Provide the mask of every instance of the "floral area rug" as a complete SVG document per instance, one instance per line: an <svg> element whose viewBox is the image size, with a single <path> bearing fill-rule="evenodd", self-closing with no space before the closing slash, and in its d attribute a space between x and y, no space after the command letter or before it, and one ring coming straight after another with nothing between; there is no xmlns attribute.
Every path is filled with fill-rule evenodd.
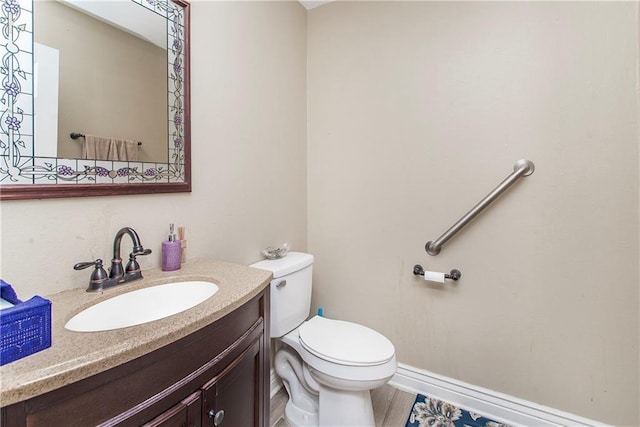
<svg viewBox="0 0 640 427"><path fill-rule="evenodd" d="M479 414L462 409L450 403L433 398L424 395L418 394L407 421L405 427L511 427L511 426L487 418Z"/></svg>

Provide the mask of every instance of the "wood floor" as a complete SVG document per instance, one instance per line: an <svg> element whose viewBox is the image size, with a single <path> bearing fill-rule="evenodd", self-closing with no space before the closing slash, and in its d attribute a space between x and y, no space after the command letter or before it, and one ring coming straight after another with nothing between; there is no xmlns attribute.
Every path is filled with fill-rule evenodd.
<svg viewBox="0 0 640 427"><path fill-rule="evenodd" d="M416 397L415 395L398 390L388 385L382 387L371 391L373 409L376 423L376 427L404 427L412 406ZM270 427L289 427L284 418L284 408L288 398L284 386L271 400L271 408Z"/></svg>

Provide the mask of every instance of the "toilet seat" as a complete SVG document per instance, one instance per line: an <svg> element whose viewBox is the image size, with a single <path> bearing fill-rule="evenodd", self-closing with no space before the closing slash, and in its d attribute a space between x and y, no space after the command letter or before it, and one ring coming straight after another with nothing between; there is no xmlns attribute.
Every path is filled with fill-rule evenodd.
<svg viewBox="0 0 640 427"><path fill-rule="evenodd" d="M350 322L330 319L316 316L305 322L298 328L300 345L310 353L326 361L347 366L372 366L385 364L395 357L395 351L393 344L384 336L378 332L365 326Z"/></svg>

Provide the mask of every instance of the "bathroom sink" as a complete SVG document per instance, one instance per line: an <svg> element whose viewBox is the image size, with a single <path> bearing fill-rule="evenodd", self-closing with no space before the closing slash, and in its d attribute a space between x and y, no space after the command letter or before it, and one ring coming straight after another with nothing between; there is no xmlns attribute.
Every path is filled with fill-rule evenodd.
<svg viewBox="0 0 640 427"><path fill-rule="evenodd" d="M66 323L65 328L72 331L83 332L91 332L111 330L138 325L167 317L182 312L203 302L215 294L219 289L216 284L204 281L184 281L158 285L122 294L96 304L77 314Z"/></svg>

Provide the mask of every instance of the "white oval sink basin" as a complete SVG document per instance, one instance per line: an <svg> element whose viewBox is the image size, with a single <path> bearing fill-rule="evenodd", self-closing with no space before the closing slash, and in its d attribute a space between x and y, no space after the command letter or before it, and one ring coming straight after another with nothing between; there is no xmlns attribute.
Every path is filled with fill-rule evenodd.
<svg viewBox="0 0 640 427"><path fill-rule="evenodd" d="M82 311L69 320L65 326L67 330L82 332L91 332L111 330L137 325L157 320L182 312L203 302L215 294L219 289L215 283L201 281L187 281L159 285L122 294L96 304Z"/></svg>

